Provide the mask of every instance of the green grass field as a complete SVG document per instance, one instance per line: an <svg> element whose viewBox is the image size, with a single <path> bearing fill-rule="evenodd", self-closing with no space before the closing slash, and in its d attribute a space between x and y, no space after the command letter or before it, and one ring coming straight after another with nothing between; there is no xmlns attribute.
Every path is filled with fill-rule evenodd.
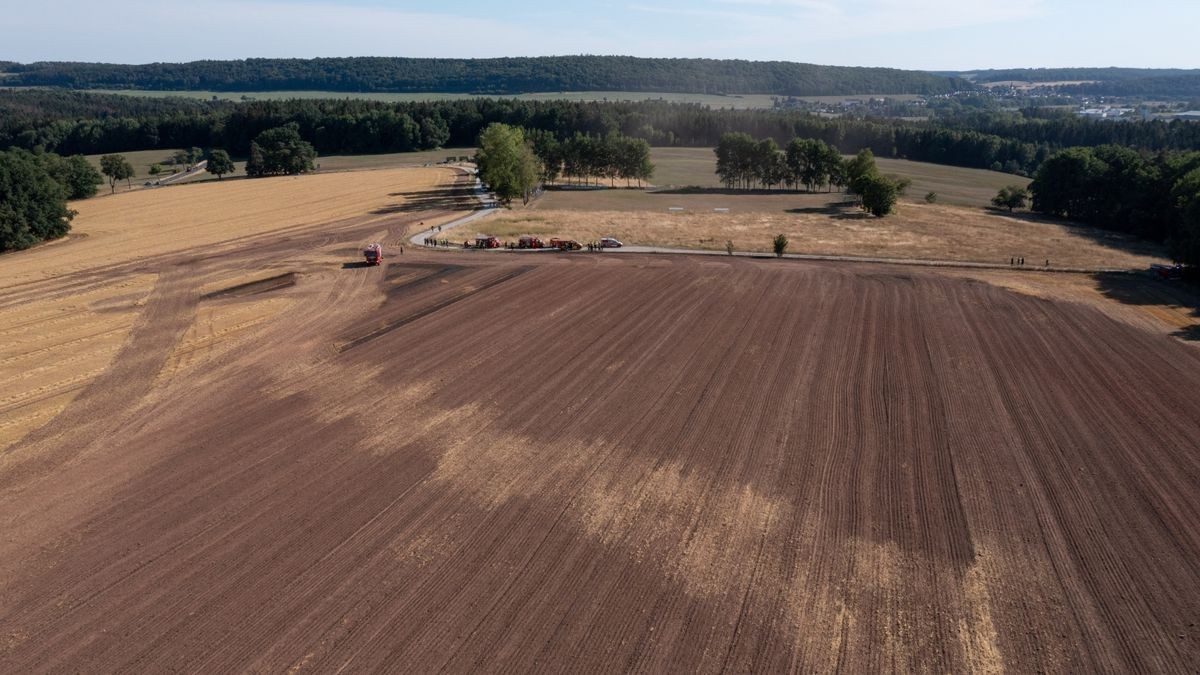
<svg viewBox="0 0 1200 675"><path fill-rule="evenodd" d="M969 206L986 206L999 189L1008 185L1027 185L1029 180L1020 176L990 171L887 158L876 158L877 164L883 173L910 179L912 183L907 193L908 200L922 200L928 192L937 192L939 202ZM711 148L652 148L651 159L656 168L652 181L657 186L696 186L708 188L722 187L715 174L715 155Z"/></svg>

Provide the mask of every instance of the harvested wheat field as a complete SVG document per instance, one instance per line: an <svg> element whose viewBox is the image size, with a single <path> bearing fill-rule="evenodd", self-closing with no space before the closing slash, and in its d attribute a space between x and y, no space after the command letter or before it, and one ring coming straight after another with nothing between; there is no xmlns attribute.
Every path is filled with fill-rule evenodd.
<svg viewBox="0 0 1200 675"><path fill-rule="evenodd" d="M193 285L181 301L190 307L198 297L221 288L306 269L334 249L352 248L375 239L400 244L409 221L441 222L458 213L453 209L471 202L469 194L452 194L448 188L463 178L451 170L413 170L409 169L209 183L139 191L73 203L77 213L71 238L0 258L0 445L0 451L57 414L106 369L128 340L137 321L150 321L147 306L169 282L159 277L185 278ZM259 302L201 303L168 364L169 369L242 338L247 329L267 321L290 305L290 300L273 298ZM225 265L222 255L241 251L238 264Z"/></svg>
<svg viewBox="0 0 1200 675"><path fill-rule="evenodd" d="M829 195L667 195L617 191L605 193L550 194L534 208L510 211L478 225L485 233L512 240L523 234L569 237L585 243L610 235L632 245L695 249L723 250L729 240L736 250L770 252L773 237L781 232L790 239L789 253L922 259L1007 264L1013 256L1025 257L1027 265L1084 268L1143 269L1154 263L1168 263L1160 247L1122 235L1026 215L1017 216L953 206L903 203L887 218L871 217L852 206L831 202ZM673 207L685 209L679 212L668 211Z"/></svg>
<svg viewBox="0 0 1200 675"><path fill-rule="evenodd" d="M654 671L1189 671L1200 661L1200 447L1200 350L1157 326L1113 319L1099 305L1053 299L921 268L686 256L416 252L371 268L352 264L368 236L394 244L433 211L408 211L402 206L237 242L196 243L154 256L22 285L6 311L120 282L110 300L79 299L83 314L122 317L98 375L46 423L31 428L0 455L0 671ZM86 239L55 245L66 254Z"/></svg>

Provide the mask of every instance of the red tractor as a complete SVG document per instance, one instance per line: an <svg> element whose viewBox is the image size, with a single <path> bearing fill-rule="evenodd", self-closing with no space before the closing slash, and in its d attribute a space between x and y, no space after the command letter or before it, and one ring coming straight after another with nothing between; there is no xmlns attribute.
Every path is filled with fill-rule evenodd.
<svg viewBox="0 0 1200 675"><path fill-rule="evenodd" d="M363 253L364 258L367 265L380 265L382 262L382 246L378 243L373 243L364 248Z"/></svg>

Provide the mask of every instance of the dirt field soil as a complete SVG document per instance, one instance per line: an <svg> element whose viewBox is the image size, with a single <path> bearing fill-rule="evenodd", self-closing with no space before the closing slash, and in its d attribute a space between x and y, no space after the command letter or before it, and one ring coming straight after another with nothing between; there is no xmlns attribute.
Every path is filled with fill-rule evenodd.
<svg viewBox="0 0 1200 675"><path fill-rule="evenodd" d="M18 335L24 321L69 327L79 337L114 329L77 356L94 378L46 424L30 430L0 456L0 671L408 671L738 672L1190 671L1200 662L1200 452L1200 349L1158 331L1112 318L1091 304L1059 301L915 268L673 256L518 255L412 252L374 268L353 263L367 237L396 241L433 211L407 211L380 183L359 213L312 214L324 205L297 186L294 210L276 224L249 194L239 207L262 215L218 232L166 220L120 247L117 232L45 249L11 264L3 328ZM445 193L446 174L395 174L401 190ZM219 348L192 349L257 315L268 315ZM80 249L110 257L89 262L67 254ZM42 359L20 348L2 358ZM262 236L226 240L249 229Z"/></svg>

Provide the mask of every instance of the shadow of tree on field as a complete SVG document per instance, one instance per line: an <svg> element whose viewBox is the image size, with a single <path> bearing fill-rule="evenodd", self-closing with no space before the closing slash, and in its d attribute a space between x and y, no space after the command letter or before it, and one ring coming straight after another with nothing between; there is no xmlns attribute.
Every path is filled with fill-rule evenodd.
<svg viewBox="0 0 1200 675"><path fill-rule="evenodd" d="M382 207L371 211L371 215L381 215L430 210L477 210L484 207L478 201L475 196L474 190L468 187L454 187L437 189L390 193L389 196L403 198L403 202Z"/></svg>
<svg viewBox="0 0 1200 675"><path fill-rule="evenodd" d="M1070 235L1082 238L1104 247L1134 255L1163 258L1169 258L1164 245L1132 235L1076 223L1063 219L1027 211L1018 211L1010 212L1005 209L985 206L984 211L992 215L1033 223L1053 225L1063 227Z"/></svg>
<svg viewBox="0 0 1200 675"><path fill-rule="evenodd" d="M1200 288L1185 281L1159 279L1149 274L1131 273L1099 273L1091 275L1097 284L1097 288L1105 297L1123 304L1138 306L1163 306L1182 309L1198 322L1172 333L1176 337L1191 341L1200 341Z"/></svg>
<svg viewBox="0 0 1200 675"><path fill-rule="evenodd" d="M1172 336L1189 341L1200 341L1200 324L1196 324L1172 333Z"/></svg>

